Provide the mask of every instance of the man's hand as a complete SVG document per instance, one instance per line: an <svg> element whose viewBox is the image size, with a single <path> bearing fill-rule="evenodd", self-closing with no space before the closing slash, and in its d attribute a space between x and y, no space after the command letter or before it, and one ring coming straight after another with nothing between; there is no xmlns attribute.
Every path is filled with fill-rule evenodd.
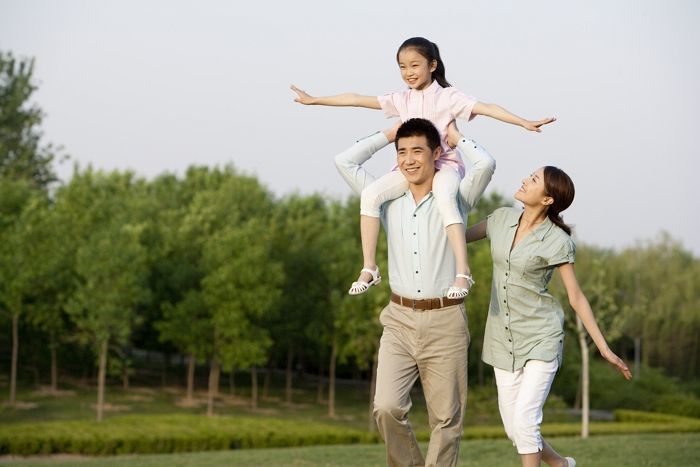
<svg viewBox="0 0 700 467"><path fill-rule="evenodd" d="M459 131L454 120L449 123L447 130L447 142L450 147L454 149L458 145L459 141L464 137Z"/></svg>
<svg viewBox="0 0 700 467"><path fill-rule="evenodd" d="M402 125L402 121L397 121L395 125L393 127L382 130L385 135L389 143L391 143L395 141L396 135L398 128Z"/></svg>

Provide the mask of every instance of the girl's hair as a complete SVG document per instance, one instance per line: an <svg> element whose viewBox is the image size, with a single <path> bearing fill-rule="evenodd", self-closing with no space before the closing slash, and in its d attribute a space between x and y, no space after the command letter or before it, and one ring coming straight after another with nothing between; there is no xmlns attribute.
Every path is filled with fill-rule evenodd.
<svg viewBox="0 0 700 467"><path fill-rule="evenodd" d="M574 185L572 180L565 172L558 168L553 166L544 166L544 180L545 194L553 198L553 202L549 207L547 211L547 215L551 221L562 229L569 235L571 235L571 227L564 223L560 213L569 207L573 201L575 193Z"/></svg>
<svg viewBox="0 0 700 467"><path fill-rule="evenodd" d="M396 58L398 63L399 57L399 53L404 50L411 48L416 50L419 54L427 59L430 64L434 59L437 64L435 71L432 72L432 78L438 82L443 87L451 87L451 84L446 80L445 73L445 67L440 55L438 47L436 44L422 37L414 37L408 39L402 43L397 52Z"/></svg>

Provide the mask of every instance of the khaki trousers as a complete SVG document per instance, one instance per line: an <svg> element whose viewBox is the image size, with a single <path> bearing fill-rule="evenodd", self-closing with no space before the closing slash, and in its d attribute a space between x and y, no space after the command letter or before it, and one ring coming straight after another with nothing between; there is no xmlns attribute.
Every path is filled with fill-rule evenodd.
<svg viewBox="0 0 700 467"><path fill-rule="evenodd" d="M386 445L388 466L456 466L458 459L467 391L467 350L470 339L464 305L458 305L427 311L418 311L390 302L380 315L380 321L384 328L379 347L376 393L374 399L374 417ZM410 392L419 376L427 404L430 426L432 431L425 460L422 455L408 419L408 413L412 405Z"/></svg>

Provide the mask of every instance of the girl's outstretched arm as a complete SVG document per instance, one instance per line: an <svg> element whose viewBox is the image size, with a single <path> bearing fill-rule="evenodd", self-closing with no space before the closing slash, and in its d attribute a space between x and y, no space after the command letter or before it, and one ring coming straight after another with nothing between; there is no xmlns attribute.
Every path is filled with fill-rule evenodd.
<svg viewBox="0 0 700 467"><path fill-rule="evenodd" d="M520 126L530 131L541 132L541 127L557 120L552 117L536 121L532 121L524 119L510 112L497 104L493 104L478 102L474 106L472 112L473 114L486 116L508 123Z"/></svg>
<svg viewBox="0 0 700 467"><path fill-rule="evenodd" d="M344 106L360 107L379 110L382 109L376 96L367 96L351 93L346 93L333 96L315 97L298 88L294 84L290 87L297 95L296 102L306 105Z"/></svg>
<svg viewBox="0 0 700 467"><path fill-rule="evenodd" d="M578 316L597 347L602 356L620 372L628 380L632 378L631 372L625 362L616 355L609 347L602 333L599 328L589 303L582 291L577 280L574 269L573 264L569 263L564 263L558 267L561 277L566 289L570 304Z"/></svg>

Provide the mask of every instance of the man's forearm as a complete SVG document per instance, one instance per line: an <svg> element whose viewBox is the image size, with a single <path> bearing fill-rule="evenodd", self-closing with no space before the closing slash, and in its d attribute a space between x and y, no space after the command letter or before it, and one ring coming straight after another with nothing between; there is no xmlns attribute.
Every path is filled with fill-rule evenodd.
<svg viewBox="0 0 700 467"><path fill-rule="evenodd" d="M383 132L378 132L359 140L350 148L335 156L335 164L339 172L346 182L355 193L360 194L363 189L374 181L375 177L364 169L363 164L372 157L372 155L390 143Z"/></svg>

